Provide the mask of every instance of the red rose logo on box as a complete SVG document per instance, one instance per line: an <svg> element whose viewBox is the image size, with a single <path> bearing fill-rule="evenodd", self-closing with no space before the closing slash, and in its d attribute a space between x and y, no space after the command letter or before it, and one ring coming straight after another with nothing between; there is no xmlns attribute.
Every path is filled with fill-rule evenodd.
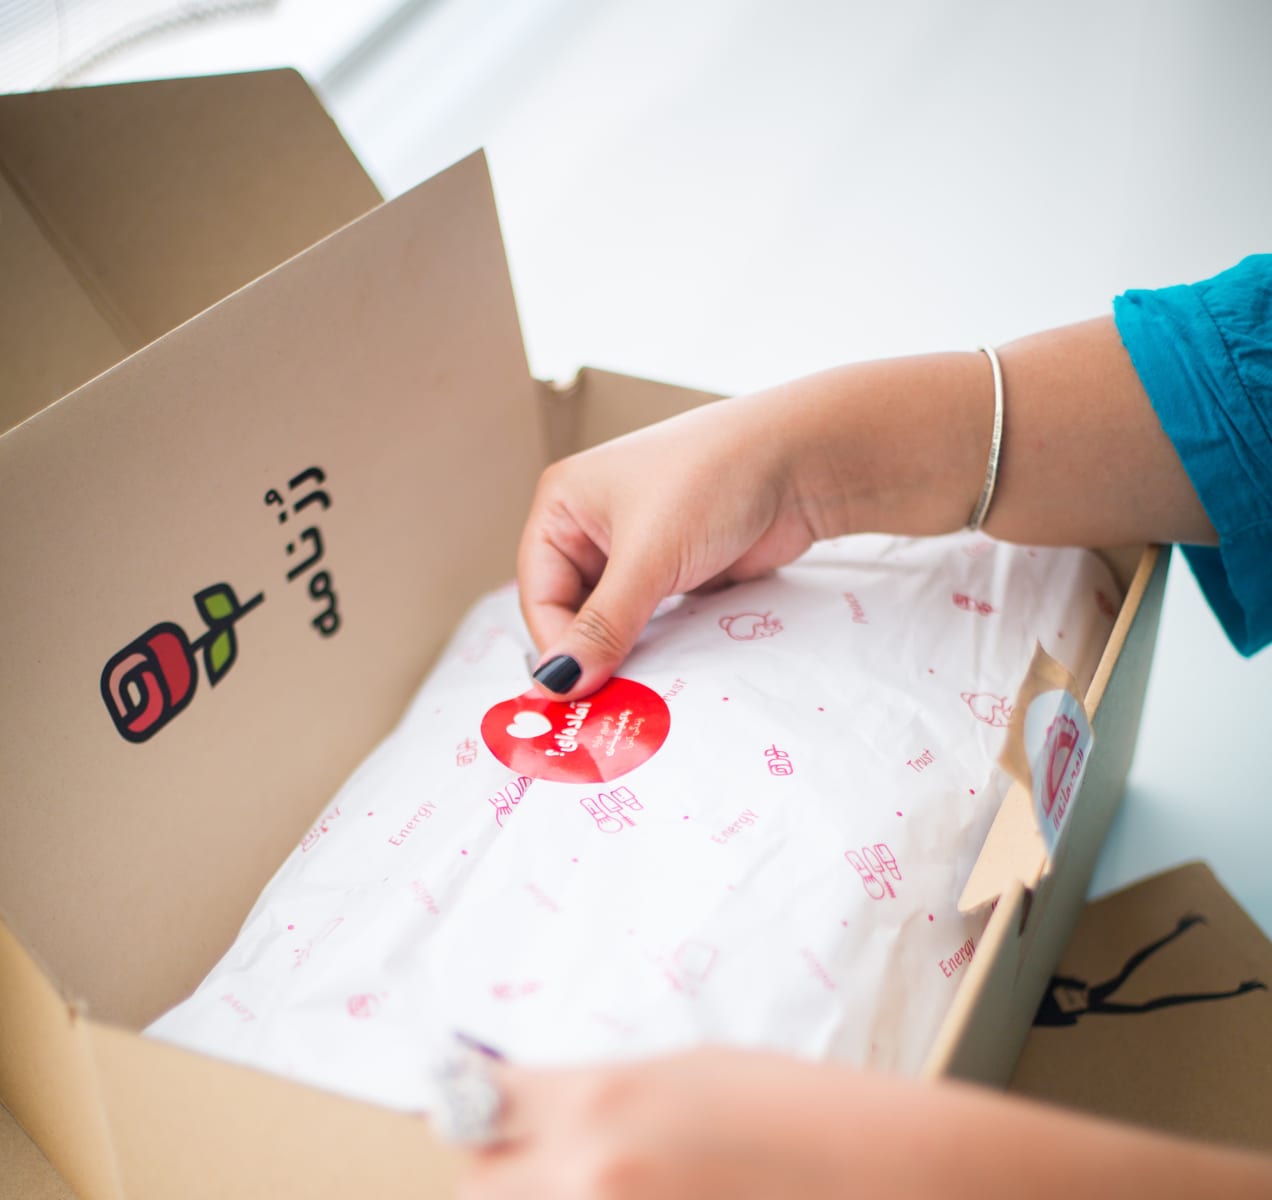
<svg viewBox="0 0 1272 1200"><path fill-rule="evenodd" d="M545 781L576 783L605 783L630 772L654 755L666 739L670 724L670 709L658 694L636 681L615 677L587 699L573 702L552 701L533 691L494 705L483 717L481 736L495 757L518 774Z"/></svg>
<svg viewBox="0 0 1272 1200"><path fill-rule="evenodd" d="M201 651L209 685L215 686L233 665L238 654L234 623L264 600L263 592L240 604L230 585L221 582L197 593L193 599L208 629L192 643L182 628L170 621L159 622L110 657L100 675L100 690L107 709L120 735L130 742L142 742L150 738L187 707L193 697L198 679L195 654Z"/></svg>

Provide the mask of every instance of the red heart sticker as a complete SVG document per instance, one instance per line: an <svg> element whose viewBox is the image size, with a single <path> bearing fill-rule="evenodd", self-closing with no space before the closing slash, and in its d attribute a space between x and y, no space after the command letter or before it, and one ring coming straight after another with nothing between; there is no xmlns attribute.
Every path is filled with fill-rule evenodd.
<svg viewBox="0 0 1272 1200"><path fill-rule="evenodd" d="M482 739L497 758L516 773L540 780L576 783L604 783L629 773L654 755L666 739L670 724L669 708L658 693L633 680L615 677L590 696L575 702L552 701L533 690L495 705L485 714L481 726Z"/></svg>
<svg viewBox="0 0 1272 1200"><path fill-rule="evenodd" d="M1062 715L1057 717L1048 733L1051 738L1051 744L1046 782L1046 799L1043 813L1050 815L1067 773L1078 742L1078 730L1076 724L1071 718Z"/></svg>

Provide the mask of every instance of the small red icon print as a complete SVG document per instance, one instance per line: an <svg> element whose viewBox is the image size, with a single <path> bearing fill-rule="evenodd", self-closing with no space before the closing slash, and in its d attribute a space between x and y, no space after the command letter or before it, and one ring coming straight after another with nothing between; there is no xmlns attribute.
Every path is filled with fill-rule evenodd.
<svg viewBox="0 0 1272 1200"><path fill-rule="evenodd" d="M1118 607L1103 590L1096 589L1095 594L1095 599L1098 610L1105 616L1111 620L1116 619L1118 612Z"/></svg>
<svg viewBox="0 0 1272 1200"><path fill-rule="evenodd" d="M331 825L341 814L340 806L336 805L327 813L323 817L318 824L307 833L302 840L300 845L301 853L307 853L319 841L321 837L328 833Z"/></svg>
<svg viewBox="0 0 1272 1200"><path fill-rule="evenodd" d="M481 725L482 739L498 760L523 776L557 782L582 783L608 783L641 765L660 749L670 730L670 710L659 694L637 681L616 677L586 699L573 702L551 701L537 692L529 692L496 705L486 712Z"/></svg>
<svg viewBox="0 0 1272 1200"><path fill-rule="evenodd" d="M987 540L976 540L962 546L961 551L967 557L974 560L985 556L993 551L993 543Z"/></svg>
<svg viewBox="0 0 1272 1200"><path fill-rule="evenodd" d="M983 616L990 616L995 610L991 604L985 601L978 601L963 593L954 593L952 599L955 606L966 611L974 611Z"/></svg>
<svg viewBox="0 0 1272 1200"><path fill-rule="evenodd" d="M860 876L867 894L873 899L897 898L891 880L902 881L902 876L895 856L886 843L880 843L873 846L863 846L860 851L850 850L845 852L844 857Z"/></svg>
<svg viewBox="0 0 1272 1200"><path fill-rule="evenodd" d="M357 994L349 997L346 1003L346 1008L350 1016L356 1019L365 1020L374 1017L380 1008L380 998L373 994Z"/></svg>
<svg viewBox="0 0 1272 1200"><path fill-rule="evenodd" d="M775 776L790 776L795 772L788 753L778 748L775 744L764 750L764 756L769 760L767 765L770 773Z"/></svg>
<svg viewBox="0 0 1272 1200"><path fill-rule="evenodd" d="M457 745L456 752L456 766L463 767L471 765L476 761L478 752L478 745L472 738L466 738Z"/></svg>
<svg viewBox="0 0 1272 1200"><path fill-rule="evenodd" d="M533 781L529 776L521 776L488 798L488 802L495 808L496 823L502 829L504 818L512 816L513 808L518 805Z"/></svg>
<svg viewBox="0 0 1272 1200"><path fill-rule="evenodd" d="M679 945L673 953L666 973L667 977L677 991L693 995L698 987L705 983L715 963L719 951L713 946L698 940L689 940Z"/></svg>
<svg viewBox="0 0 1272 1200"><path fill-rule="evenodd" d="M491 990L494 998L506 1001L519 999L527 997L540 990L542 984L536 980L517 983L499 983L493 984Z"/></svg>
<svg viewBox="0 0 1272 1200"><path fill-rule="evenodd" d="M1047 739L1050 747L1045 785L1044 815L1050 817L1057 798L1068 775L1077 749L1078 729L1073 719L1064 715L1059 715L1048 730Z"/></svg>
<svg viewBox="0 0 1272 1200"><path fill-rule="evenodd" d="M963 692L960 697L968 706L972 714L977 719L993 727L1004 728L1009 727L1014 707L1008 702L1006 697L988 693L979 693Z"/></svg>
<svg viewBox="0 0 1272 1200"><path fill-rule="evenodd" d="M781 632L783 628L779 620L771 613L762 613L745 612L721 617L718 624L733 640L748 641L773 636Z"/></svg>
<svg viewBox="0 0 1272 1200"><path fill-rule="evenodd" d="M627 786L618 786L607 792L600 792L594 797L586 797L580 800L580 804L596 823L598 830L607 833L621 833L625 826L635 826L635 821L623 810L642 811L644 807Z"/></svg>
<svg viewBox="0 0 1272 1200"><path fill-rule="evenodd" d="M344 917L337 917L329 921L316 936L308 941L301 947L293 948L293 969L299 968L308 961L316 947L334 933L343 922Z"/></svg>

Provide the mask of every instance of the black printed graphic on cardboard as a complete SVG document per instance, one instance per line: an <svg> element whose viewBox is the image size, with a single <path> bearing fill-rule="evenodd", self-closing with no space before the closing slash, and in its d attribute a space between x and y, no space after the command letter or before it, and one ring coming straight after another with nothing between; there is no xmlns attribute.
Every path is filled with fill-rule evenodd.
<svg viewBox="0 0 1272 1200"><path fill-rule="evenodd" d="M278 490L272 488L265 494L264 503L268 506L279 505L278 522L283 524L313 504L320 504L323 512L331 507L330 494L320 487L326 481L325 471L314 465L290 479L288 485L289 496L311 483L316 487L299 498L284 499ZM312 523L286 543L286 554L295 562L286 573L288 584L317 566L324 553L322 534L317 525ZM342 620L337 610L337 596L332 589L330 574L325 570L317 570L309 577L307 586L310 596L325 607L310 623L325 637L337 633Z"/></svg>
<svg viewBox="0 0 1272 1200"><path fill-rule="evenodd" d="M196 692L199 656L210 686L215 686L228 672L238 657L235 623L264 600L263 591L241 603L229 583L217 583L195 594L193 600L208 629L192 642L181 627L170 621L162 621L112 655L101 672L100 687L103 700L119 734L129 742L147 741L188 706Z"/></svg>
<svg viewBox="0 0 1272 1200"><path fill-rule="evenodd" d="M1085 1015L1120 1015L1141 1013L1188 1004L1229 999L1256 990L1267 990L1267 985L1259 980L1247 980L1230 989L1203 993L1171 994L1136 1003L1115 1001L1110 998L1146 960L1192 927L1206 922L1204 916L1189 914L1181 918L1173 931L1131 955L1116 976L1102 983L1093 985L1074 977L1053 976L1033 1022L1038 1026L1073 1026Z"/></svg>

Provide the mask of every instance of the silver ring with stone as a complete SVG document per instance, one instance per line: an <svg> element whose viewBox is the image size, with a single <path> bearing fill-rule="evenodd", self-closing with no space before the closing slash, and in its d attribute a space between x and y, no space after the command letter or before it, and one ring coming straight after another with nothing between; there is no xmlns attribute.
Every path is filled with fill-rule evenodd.
<svg viewBox="0 0 1272 1200"><path fill-rule="evenodd" d="M492 1146L497 1140L496 1127L503 1101L500 1089L492 1075L489 1058L474 1050L460 1050L447 1055L433 1068L436 1102L430 1115L433 1126L439 1136L452 1143L468 1147Z"/></svg>

